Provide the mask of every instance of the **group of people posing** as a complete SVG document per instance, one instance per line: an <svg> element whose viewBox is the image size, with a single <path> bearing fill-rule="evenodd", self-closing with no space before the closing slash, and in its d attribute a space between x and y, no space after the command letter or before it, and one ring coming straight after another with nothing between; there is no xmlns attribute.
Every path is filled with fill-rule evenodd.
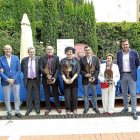
<svg viewBox="0 0 140 140"><path fill-rule="evenodd" d="M19 111L20 101L20 82L21 84L20 75L21 71L24 75L24 85L27 91L27 97L26 101L27 109L25 116L28 116L33 109L32 90L34 94L34 107L37 114L40 114L40 93L41 73L42 75L42 82L45 98L46 110L45 115L48 115L51 110L50 95L50 86L52 89L57 113L62 113L59 99L58 88L58 82L59 84L58 76L59 72L63 79L65 102L66 113L69 114L72 112L75 114L77 113L78 97L78 77L80 73L82 76L82 81L84 92L84 109L83 114L87 113L89 109L89 96L88 94L90 87L92 92L92 98L93 110L97 113L101 113L98 109L96 88L98 83L98 78L102 84L105 84L105 86L101 86L102 94L103 112L104 114L109 113L111 116L113 113L115 101L115 93L117 82L121 80L122 93L123 97L124 108L120 113L124 113L128 111L128 82L129 84L133 119L137 120L138 118L136 112L137 103L136 94L137 69L139 65L139 57L138 52L134 50L129 48L129 40L123 38L122 43L122 50L118 51L117 56L117 65L113 63L113 55L109 53L106 56L106 63L100 65L98 58L92 55L91 49L88 45L84 47L85 56L81 57L80 60L72 55L75 54L75 49L70 46L65 48L66 57L59 62L59 57L53 54L55 49L51 46L46 47L46 55L39 57L35 56L35 47L29 47L28 50L29 57L26 57L21 60L21 65L18 57L11 54L13 48L9 45L5 45L3 49L6 54L0 58L0 72L1 82L3 90L5 97L5 103L7 111L7 119L11 119L11 113L10 94L12 89L14 94L15 112L15 116L21 118L22 116ZM112 75L110 84L108 81L105 72L111 70Z"/></svg>

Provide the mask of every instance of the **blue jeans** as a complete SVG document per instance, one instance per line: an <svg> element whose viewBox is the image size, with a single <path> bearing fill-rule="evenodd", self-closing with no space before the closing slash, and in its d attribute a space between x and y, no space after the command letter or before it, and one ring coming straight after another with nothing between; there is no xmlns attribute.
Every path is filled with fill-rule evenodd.
<svg viewBox="0 0 140 140"><path fill-rule="evenodd" d="M90 87L92 91L92 103L94 108L95 108L99 107L97 105L97 98L96 89L96 85L92 85L92 83L87 84L89 85L83 85L84 89L84 105L86 109L89 108L89 96L88 94L89 92Z"/></svg>
<svg viewBox="0 0 140 140"><path fill-rule="evenodd" d="M130 95L131 99L132 113L136 113L137 102L136 93L136 81L134 81L131 73L123 73L122 75L121 84L122 90L123 100L124 108L127 109L128 109L128 84L129 82Z"/></svg>

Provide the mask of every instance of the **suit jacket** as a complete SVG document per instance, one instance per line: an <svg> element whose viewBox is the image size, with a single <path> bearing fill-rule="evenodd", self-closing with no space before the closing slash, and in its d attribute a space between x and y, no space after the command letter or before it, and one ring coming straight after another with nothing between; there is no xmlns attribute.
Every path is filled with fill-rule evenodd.
<svg viewBox="0 0 140 140"><path fill-rule="evenodd" d="M1 74L1 79L2 77L1 84L2 86L6 86L10 84L6 81L9 79L15 79L14 85L15 84L19 84L21 83L20 76L21 71L20 62L18 57L14 55L11 55L11 60L10 69L6 58L6 55L5 55L1 57L0 60L0 68L3 68L4 70L3 74L2 72L0 72Z"/></svg>
<svg viewBox="0 0 140 140"><path fill-rule="evenodd" d="M21 70L24 75L24 86L26 87L27 86L28 72L28 65L29 57L26 57L22 59L21 64ZM40 86L40 76L39 63L40 58L36 56L35 57L35 68L36 66L35 71L36 73L38 86Z"/></svg>
<svg viewBox="0 0 140 140"><path fill-rule="evenodd" d="M53 55L52 58L52 78L56 79L55 83L52 85L58 85L58 80L57 76L58 78L59 66L59 57L55 55ZM44 70L47 64L48 60L48 56L47 55L43 55L45 56L40 57L40 70L42 74L42 83L43 85L47 85L47 75Z"/></svg>
<svg viewBox="0 0 140 140"><path fill-rule="evenodd" d="M80 73L80 64L78 58L73 57L72 59L73 63L74 67L73 65L72 72L72 78L75 74L79 75ZM64 71L63 70L63 65L66 64L66 59L68 58L63 58L61 61L60 68L60 72L62 76L64 74L65 75ZM78 76L75 78L78 79Z"/></svg>
<svg viewBox="0 0 140 140"><path fill-rule="evenodd" d="M118 65L114 64L112 64L112 69L111 69L113 72L113 80L115 83L115 85L116 87L118 80L119 82L120 76ZM105 82L103 81L105 80L104 73L106 69L106 63L102 63L104 64L100 64L100 71L98 77L101 82Z"/></svg>
<svg viewBox="0 0 140 140"><path fill-rule="evenodd" d="M82 76L82 83L83 85L87 85L89 82L87 77L84 76L87 74L86 67L88 63L87 61L87 57L85 56L84 56L80 58L80 62L81 70L80 72ZM98 80L99 68L99 62L97 57L93 56L92 57L92 63L93 63L95 67L95 71L92 75L93 78L94 76L95 80L94 82L92 82L93 85L97 85L98 84Z"/></svg>
<svg viewBox="0 0 140 140"><path fill-rule="evenodd" d="M129 49L129 55L130 67L132 76L135 82L137 79L137 69L139 65L139 57L138 52L132 49ZM122 64L123 60L123 55L122 50L119 50L117 53L117 64L118 64L121 77L120 80L122 78L123 66L123 62Z"/></svg>

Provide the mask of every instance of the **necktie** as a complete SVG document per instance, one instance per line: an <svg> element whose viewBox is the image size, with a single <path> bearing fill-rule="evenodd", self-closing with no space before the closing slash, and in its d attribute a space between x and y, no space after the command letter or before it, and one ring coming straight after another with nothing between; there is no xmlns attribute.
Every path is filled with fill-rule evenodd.
<svg viewBox="0 0 140 140"><path fill-rule="evenodd" d="M33 78L34 78L35 73L34 72L33 63L33 59L31 59L30 70L30 77Z"/></svg>

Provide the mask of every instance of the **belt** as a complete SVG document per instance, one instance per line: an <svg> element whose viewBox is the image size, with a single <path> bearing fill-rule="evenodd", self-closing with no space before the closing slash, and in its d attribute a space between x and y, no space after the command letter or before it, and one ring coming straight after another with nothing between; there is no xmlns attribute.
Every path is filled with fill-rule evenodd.
<svg viewBox="0 0 140 140"><path fill-rule="evenodd" d="M34 78L28 78L29 80L33 80L38 78L36 77Z"/></svg>
<svg viewBox="0 0 140 140"><path fill-rule="evenodd" d="M124 73L132 73L130 72L121 72Z"/></svg>

